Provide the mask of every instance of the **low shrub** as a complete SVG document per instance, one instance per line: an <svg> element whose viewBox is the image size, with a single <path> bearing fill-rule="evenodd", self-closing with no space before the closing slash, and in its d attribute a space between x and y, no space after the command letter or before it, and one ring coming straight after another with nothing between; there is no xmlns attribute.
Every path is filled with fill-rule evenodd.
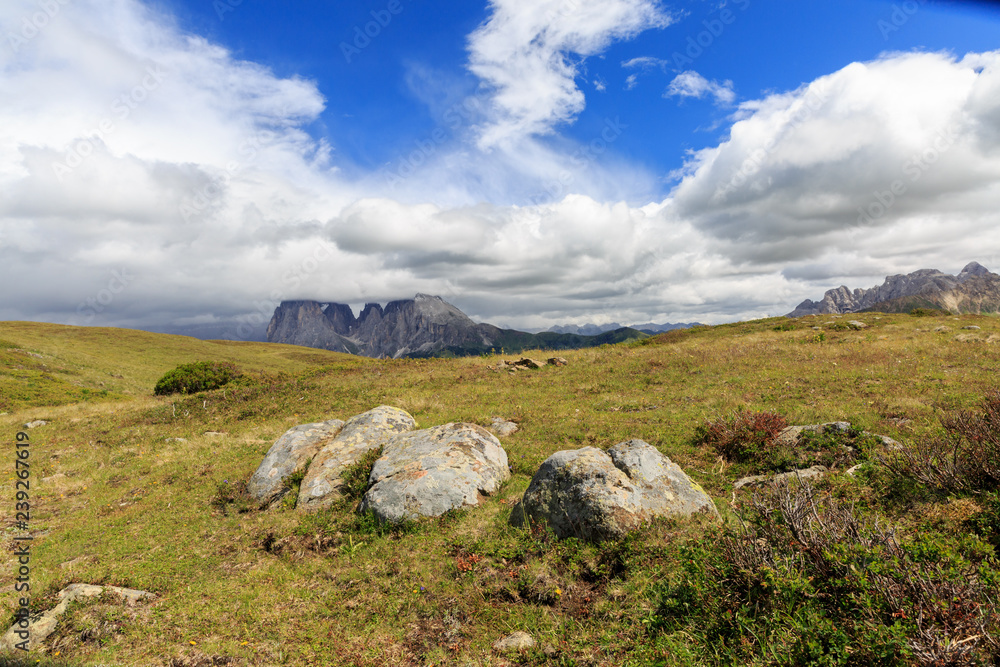
<svg viewBox="0 0 1000 667"><path fill-rule="evenodd" d="M941 309L925 308L913 308L908 314L914 317L939 317L951 315L948 311L940 310Z"/></svg>
<svg viewBox="0 0 1000 667"><path fill-rule="evenodd" d="M369 479L375 463L382 455L383 448L379 447L365 453L356 463L350 466L341 473L342 484L341 493L351 503L358 503L369 488Z"/></svg>
<svg viewBox="0 0 1000 667"><path fill-rule="evenodd" d="M155 395L190 394L218 389L243 375L234 364L225 362L198 362L181 365L165 374L156 384L154 390Z"/></svg>
<svg viewBox="0 0 1000 667"><path fill-rule="evenodd" d="M851 507L817 493L809 484L777 485L741 505L742 528L721 528L713 535L682 546L683 573L657 588L657 608L644 622L652 634L678 632L693 635L708 664L864 665L955 665L994 664L1000 648L997 603L998 566L991 548L975 537L953 538L933 534L909 541L901 540L895 529L877 518L861 519Z"/></svg>
<svg viewBox="0 0 1000 667"><path fill-rule="evenodd" d="M788 424L784 417L774 412L755 412L748 410L738 410L729 418L712 421L708 421L698 429L696 438L700 443L711 447L728 461L737 462L746 462L761 458L768 450L773 449L777 436Z"/></svg>
<svg viewBox="0 0 1000 667"><path fill-rule="evenodd" d="M983 400L979 411L961 411L941 418L944 435L930 441L888 452L881 457L881 462L894 474L940 493L981 493L1000 489L1000 392L994 390Z"/></svg>

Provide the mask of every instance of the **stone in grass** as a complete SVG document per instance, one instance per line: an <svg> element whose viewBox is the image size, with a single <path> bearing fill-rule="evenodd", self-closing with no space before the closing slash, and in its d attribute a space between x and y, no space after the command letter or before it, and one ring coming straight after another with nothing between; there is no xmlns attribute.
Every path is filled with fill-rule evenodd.
<svg viewBox="0 0 1000 667"><path fill-rule="evenodd" d="M314 457L301 484L297 504L297 508L312 511L327 507L343 497L341 490L344 483L340 475L370 451L383 447L393 436L412 430L416 425L414 418L404 410L389 406L381 406L350 418L336 437L322 447Z"/></svg>
<svg viewBox="0 0 1000 667"><path fill-rule="evenodd" d="M498 640L492 645L494 650L503 653L511 651L519 651L532 648L537 645L537 641L529 634L523 631L517 631L507 636Z"/></svg>
<svg viewBox="0 0 1000 667"><path fill-rule="evenodd" d="M39 648L43 643L56 629L60 618L66 611L70 603L88 598L95 598L106 592L114 594L129 606L134 606L142 600L156 598L154 594L145 591L109 586L101 586L86 584L71 584L58 593L60 601L53 609L29 616L27 629L20 627L20 622L14 623L0 641L0 650L16 650L24 641L29 651Z"/></svg>
<svg viewBox="0 0 1000 667"><path fill-rule="evenodd" d="M489 431L490 429L497 437L506 437L518 431L518 427L516 423L512 422L501 417L493 417Z"/></svg>
<svg viewBox="0 0 1000 667"><path fill-rule="evenodd" d="M32 429L42 427L48 425L49 421L40 420L36 420L24 424L22 428L28 429Z"/></svg>
<svg viewBox="0 0 1000 667"><path fill-rule="evenodd" d="M761 475L744 477L734 483L733 490L738 491L745 488L758 488L766 485L770 483L784 484L795 480L804 481L815 481L827 475L830 470L824 466L818 465L809 468L773 475Z"/></svg>
<svg viewBox="0 0 1000 667"><path fill-rule="evenodd" d="M545 522L561 538L573 536L596 542L625 535L655 517L682 516L703 513L719 518L718 512L710 497L674 463L655 448L640 439L617 444L607 452L591 447L555 453L543 463L533 478L520 503L514 507L510 520L512 525L521 526L528 522Z"/></svg>
<svg viewBox="0 0 1000 667"><path fill-rule="evenodd" d="M382 456L376 461L369 478L370 487L363 497L360 512L371 512L382 522L396 523L428 516L439 516L451 510L477 506L485 497L495 494L510 475L507 454L497 439L481 426L465 423L450 423L428 429L397 435L385 444Z"/></svg>
<svg viewBox="0 0 1000 667"><path fill-rule="evenodd" d="M340 420L330 420L322 422L298 425L289 430L274 442L262 462L249 481L247 487L248 494L255 500L264 505L269 505L279 501L290 489L285 483L293 474L304 470L308 461L314 457L322 447L338 435L344 426L344 422Z"/></svg>

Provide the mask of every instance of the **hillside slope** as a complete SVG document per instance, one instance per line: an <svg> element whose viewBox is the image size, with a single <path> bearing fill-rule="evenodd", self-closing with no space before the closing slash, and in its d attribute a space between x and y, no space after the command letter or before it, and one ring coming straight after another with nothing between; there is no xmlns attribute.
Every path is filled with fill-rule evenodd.
<svg viewBox="0 0 1000 667"><path fill-rule="evenodd" d="M1000 323L991 317L861 314L865 330L849 329L834 315L789 322L781 318L685 330L615 346L567 351L568 366L513 373L494 371L499 357L444 359L373 359L283 345L218 343L114 329L86 329L29 323L0 323L0 371L20 387L16 374L27 360L71 387L106 388L116 396L100 399L66 396L49 386L0 413L0 430L9 440L30 420L50 422L28 432L31 443L32 594L39 611L55 605L55 593L71 582L94 582L152 591L158 600L132 608L99 601L74 608L37 658L41 665L309 665L364 666L447 664L705 665L770 663L773 644L759 644L797 635L797 608L774 607L774 614L745 619L747 629L723 644L703 640L711 628L687 623L670 596L693 575L686 565L717 552L716 534L696 521L664 521L626 540L595 546L512 529L506 520L543 460L557 451L643 438L669 456L703 487L732 522L733 482L746 472L696 440L699 426L742 409L776 411L796 425L845 420L909 444L939 435L942 411L973 407L995 383ZM514 420L521 430L503 439L513 478L479 508L396 530L379 529L344 506L313 516L282 507L264 513L239 502L239 491L276 439L295 424L347 418L383 403L409 410L421 428L460 420L488 426L495 415ZM893 508L874 474L851 478L838 472L821 488L825 497L839 497L898 529L898 539L918 536L921 553L943 554L938 540L973 539L965 521L981 509L982 498L917 496ZM262 373L260 384L184 397L153 397L154 380L171 367L194 360L225 360ZM520 656L501 657L491 645L515 630L528 631L540 645ZM0 586L9 591L16 575L11 560L0 572ZM0 508L7 526L14 525L14 504ZM17 603L7 594L0 601L9 619Z"/></svg>

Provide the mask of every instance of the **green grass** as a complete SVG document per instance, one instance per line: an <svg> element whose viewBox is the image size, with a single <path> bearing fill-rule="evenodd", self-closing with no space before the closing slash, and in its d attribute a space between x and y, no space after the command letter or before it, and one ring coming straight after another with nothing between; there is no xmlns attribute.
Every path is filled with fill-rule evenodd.
<svg viewBox="0 0 1000 667"><path fill-rule="evenodd" d="M32 323L0 323L0 413L0 431L11 441L22 423L40 418L52 423L31 431L32 529L45 533L35 541L31 590L50 597L71 582L105 583L153 591L158 600L127 612L104 604L81 610L66 625L100 640L66 640L55 660L66 664L163 664L173 658L229 656L235 664L347 665L504 664L607 665L726 665L705 648L691 624L661 621L667 585L684 577L682 554L715 534L697 521L662 521L624 541L593 546L509 528L510 503L522 494L539 464L554 451L642 438L671 457L715 498L730 527L738 523L729 505L734 480L743 472L696 439L699 426L742 410L778 412L792 425L846 420L909 444L938 436L944 412L974 408L995 387L1000 322L990 317L918 317L864 313L845 318L773 319L683 330L620 345L560 353L570 365L513 373L491 371L500 357L411 360L374 360L291 346L205 341L125 330L78 328ZM264 512L219 502L220 485L234 488L248 479L276 438L296 424L348 417L384 403L407 409L422 428L457 420L487 425L495 415L518 421L521 431L503 440L515 474L498 496L477 509L387 531L341 507L306 518L286 505ZM946 537L981 530L988 544L996 519L995 502L930 493L894 500L878 475L851 481L835 476L830 492L898 525L903 536L929 531ZM176 366L200 361L228 362L260 379L257 383L189 396L153 397L155 381ZM537 650L518 657L497 656L490 645L514 630L527 630L541 642ZM741 664L773 664L766 651L744 651ZM966 323L982 327L969 342L954 339ZM13 565L0 571L0 587L14 584ZM847 318L867 323L861 331L838 326ZM2 597L9 616L16 603L12 594ZM780 619L769 627L782 642ZM13 499L6 504L8 526L13 518Z"/></svg>

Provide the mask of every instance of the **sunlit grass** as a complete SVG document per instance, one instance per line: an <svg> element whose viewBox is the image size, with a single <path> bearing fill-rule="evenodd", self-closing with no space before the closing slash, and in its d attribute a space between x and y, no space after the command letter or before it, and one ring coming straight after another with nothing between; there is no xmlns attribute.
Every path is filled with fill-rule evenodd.
<svg viewBox="0 0 1000 667"><path fill-rule="evenodd" d="M942 318L863 314L864 330L839 329L825 316L794 321L792 330L775 330L785 321L776 319L676 332L632 344L562 353L570 365L515 373L492 371L500 356L443 360L371 360L290 346L214 342L112 329L85 329L26 323L0 323L0 339L43 358L0 348L0 390L18 383L18 364L57 378L0 405L0 432L11 438L24 422L42 418L51 424L31 431L34 546L32 590L49 597L71 582L105 583L153 591L159 598L123 620L122 631L103 642L71 642L60 651L69 664L158 664L168 656L229 656L239 664L513 664L490 649L493 642L515 630L527 630L541 642L522 664L545 664L544 644L565 664L653 664L661 653L665 664L703 664L681 636L649 637L642 621L655 606L650 591L676 568L677 543L703 531L697 522L665 522L643 532L624 556L610 547L559 543L508 528L509 501L520 497L541 461L557 450L643 438L675 460L726 509L735 473L695 439L697 426L741 408L779 412L793 425L843 420L906 442L938 432L941 411L973 407L995 383L999 347L985 341L1000 332L1000 321L987 317ZM303 535L301 515L291 509L225 514L211 506L219 484L246 481L276 437L295 424L352 416L384 403L407 409L422 428L457 420L489 425L494 415L517 421L520 431L503 440L515 473L499 494L476 510L422 523L409 533L379 533L356 521L345 507L331 518L330 531ZM184 397L152 397L153 385L168 369L196 361L227 361L267 376L259 385ZM954 340L962 325L980 325L973 343ZM13 584L13 566L0 570L0 587ZM3 506L8 527L13 523L13 504ZM3 597L10 615L14 596Z"/></svg>

